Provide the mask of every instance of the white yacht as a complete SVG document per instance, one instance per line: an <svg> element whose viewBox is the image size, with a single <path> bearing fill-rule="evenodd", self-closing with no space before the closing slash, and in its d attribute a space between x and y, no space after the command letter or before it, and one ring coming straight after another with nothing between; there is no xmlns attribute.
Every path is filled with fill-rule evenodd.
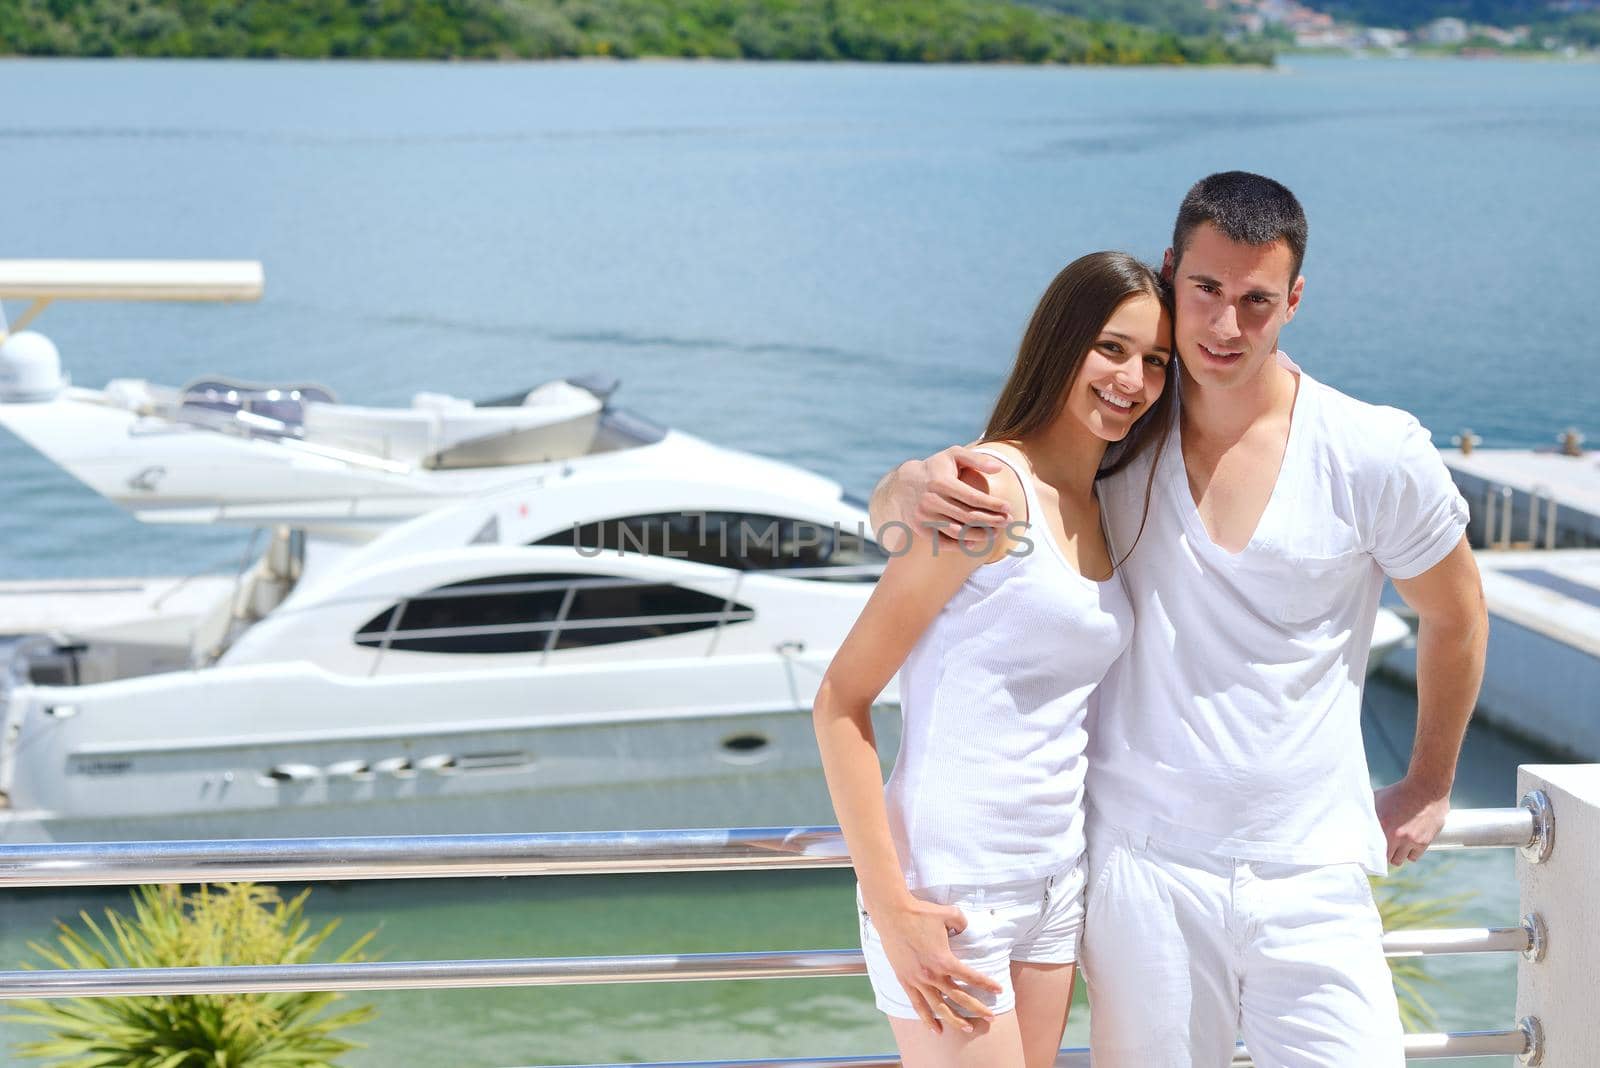
<svg viewBox="0 0 1600 1068"><path fill-rule="evenodd" d="M552 466L655 442L614 434L601 413L613 383L555 381L483 404L443 394L418 393L409 408L374 408L339 403L330 389L312 384L262 385L209 377L176 388L120 378L97 390L65 385L46 402L0 404L0 423L79 480L147 523L281 523L310 528L372 528L431 510L449 502L540 475Z"/></svg>
<svg viewBox="0 0 1600 1068"><path fill-rule="evenodd" d="M699 476L573 475L532 495L513 490L413 519L358 547L279 531L255 568L238 579L0 584L0 633L17 634L0 692L0 842L674 827L829 822L809 709L822 671L863 605L885 556L858 528L866 516L831 484L783 465L747 457ZM894 688L884 695L885 753L895 752Z"/></svg>
<svg viewBox="0 0 1600 1068"><path fill-rule="evenodd" d="M613 408L606 387L558 382L507 406L434 402L394 411L345 407L310 387L245 388L218 380L171 392L140 384L76 391L62 382L54 349L36 335L13 334L0 348L0 420L143 519L249 523L272 529L265 553L240 576L0 583L0 843L831 823L809 712L823 670L864 604L887 557L867 532L866 511L833 480L659 427ZM893 684L878 706L879 751L892 760L899 728ZM1381 620L1373 664L1408 632L1393 615ZM191 278L183 294L248 292L248 284L207 290Z"/></svg>
<svg viewBox="0 0 1600 1068"><path fill-rule="evenodd" d="M611 387L560 381L487 406L425 394L411 409L355 408L312 386L248 387L216 379L173 390L127 380L93 391L67 384L54 349L42 335L16 331L0 347L0 421L97 490L150 521L238 522L272 529L266 552L239 577L1 583L0 841L172 838L785 824L830 820L808 714L822 670L863 605L886 558L866 532L866 514L833 480L656 426L608 404ZM258 265L80 264L0 264L0 297L69 297L248 299L261 291ZM896 733L893 687L884 695L888 755Z"/></svg>
<svg viewBox="0 0 1600 1068"><path fill-rule="evenodd" d="M148 523L284 526L343 540L365 541L395 523L510 486L534 487L588 470L651 472L661 478L707 459L704 442L639 419L609 403L618 382L579 377L554 380L504 398L479 402L437 393L418 392L410 407L383 408L341 404L327 387L301 383L259 384L209 376L177 388L117 378L100 389L74 387L61 375L55 391L20 400L0 387L0 424L99 494ZM39 364L49 367L56 356L48 349Z"/></svg>
<svg viewBox="0 0 1600 1068"><path fill-rule="evenodd" d="M210 376L175 387L124 377L97 389L73 385L48 337L23 328L52 301L74 299L253 300L264 285L259 263L189 263L165 261L0 261L0 298L31 298L34 302L8 335L0 317L0 424L93 490L145 522L287 526L318 535L363 541L394 523L506 487L533 486L588 470L653 472L663 478L708 460L704 442L635 419L608 403L618 383L590 377L555 380L508 396L477 402L440 393L418 392L409 407L372 407L340 403L330 388L308 383L258 384ZM738 454L722 453L708 459L721 464Z"/></svg>

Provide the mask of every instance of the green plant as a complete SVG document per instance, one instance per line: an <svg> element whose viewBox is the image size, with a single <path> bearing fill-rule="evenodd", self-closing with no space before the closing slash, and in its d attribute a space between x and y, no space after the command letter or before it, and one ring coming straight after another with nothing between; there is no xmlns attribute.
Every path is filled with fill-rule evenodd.
<svg viewBox="0 0 1600 1068"><path fill-rule="evenodd" d="M1410 868L1372 881L1374 897L1385 931L1447 926L1459 916L1461 908L1472 896L1469 892L1441 897L1425 895L1423 881ZM1437 1017L1421 989L1437 980L1427 972L1422 959L1413 957L1389 959L1397 996L1402 1023L1406 1031L1431 1031L1437 1027Z"/></svg>
<svg viewBox="0 0 1600 1068"><path fill-rule="evenodd" d="M325 1016L325 1010L343 996L335 993L279 993L271 994L109 998L20 1001L10 1020L41 1026L53 1032L49 1040L19 1044L15 1051L23 1057L52 1060L55 1068L331 1068L334 1058L358 1045L334 1036L335 1032L373 1018L377 1012L368 1005ZM86 912L80 913L83 932L61 922L54 947L29 942L29 949L57 970L306 963L334 932L337 920L314 931L302 912L309 889L285 903L273 887L238 883L201 886L188 895L175 886L144 886L134 890L132 918L107 908L103 926ZM334 958L340 962L357 961L376 931L363 935Z"/></svg>
<svg viewBox="0 0 1600 1068"><path fill-rule="evenodd" d="M1068 63L1273 63L1271 51L1257 42L1223 40L1226 19L1189 0L773 0L0 0L0 54L154 56L253 56L495 59L570 56L709 56L752 59Z"/></svg>

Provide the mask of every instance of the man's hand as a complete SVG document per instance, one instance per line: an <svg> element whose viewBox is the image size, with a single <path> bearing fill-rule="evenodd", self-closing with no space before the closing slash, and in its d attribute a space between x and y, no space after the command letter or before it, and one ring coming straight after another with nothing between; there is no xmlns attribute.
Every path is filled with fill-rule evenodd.
<svg viewBox="0 0 1600 1068"><path fill-rule="evenodd" d="M885 479L874 498L871 516L886 550L899 551L884 528L894 522L906 524L917 530L934 530L952 542L959 540L967 549L976 551L993 544L994 530L1005 528L1012 517L1008 504L971 483L986 484L973 473L998 473L1004 469L1002 462L987 454L962 446L952 446L926 459L907 461Z"/></svg>
<svg viewBox="0 0 1600 1068"><path fill-rule="evenodd" d="M1375 792L1375 808L1387 842L1389 864L1396 866L1419 859L1426 851L1443 826L1450 809L1449 788L1426 784L1407 775L1404 779Z"/></svg>

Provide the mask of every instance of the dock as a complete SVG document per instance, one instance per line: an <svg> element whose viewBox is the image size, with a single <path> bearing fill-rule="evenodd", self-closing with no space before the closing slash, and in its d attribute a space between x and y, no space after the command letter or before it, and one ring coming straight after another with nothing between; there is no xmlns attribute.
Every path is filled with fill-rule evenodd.
<svg viewBox="0 0 1600 1068"><path fill-rule="evenodd" d="M1600 603L1600 549L1479 551L1475 555L1481 572L1491 623L1487 663L1477 717L1573 759L1600 760ZM1415 682L1415 652L1402 648L1386 661L1383 669Z"/></svg>
<svg viewBox="0 0 1600 1068"><path fill-rule="evenodd" d="M1461 448L1441 450L1445 462L1473 513L1468 533L1474 547L1567 549L1600 548L1600 451L1582 451L1582 437L1571 437L1562 450L1532 450Z"/></svg>

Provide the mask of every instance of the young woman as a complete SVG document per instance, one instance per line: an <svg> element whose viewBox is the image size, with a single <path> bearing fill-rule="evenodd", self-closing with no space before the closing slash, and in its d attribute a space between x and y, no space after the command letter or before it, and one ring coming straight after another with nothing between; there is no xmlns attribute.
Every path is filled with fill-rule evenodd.
<svg viewBox="0 0 1600 1068"><path fill-rule="evenodd" d="M1053 280L1033 315L980 447L1002 463L982 488L1008 502L1005 533L975 546L926 529L885 531L892 559L820 686L813 715L828 785L858 876L862 942L878 1006L888 1015L907 1068L1046 1068L1056 1057L1071 997L1082 914L1084 723L1088 696L1129 640L1134 618L1099 521L1095 478L1126 463L1159 426L1171 398L1171 320L1160 279L1144 265L1123 253L1099 252L1075 260ZM888 788L884 788L868 710L899 670L904 736Z"/></svg>

